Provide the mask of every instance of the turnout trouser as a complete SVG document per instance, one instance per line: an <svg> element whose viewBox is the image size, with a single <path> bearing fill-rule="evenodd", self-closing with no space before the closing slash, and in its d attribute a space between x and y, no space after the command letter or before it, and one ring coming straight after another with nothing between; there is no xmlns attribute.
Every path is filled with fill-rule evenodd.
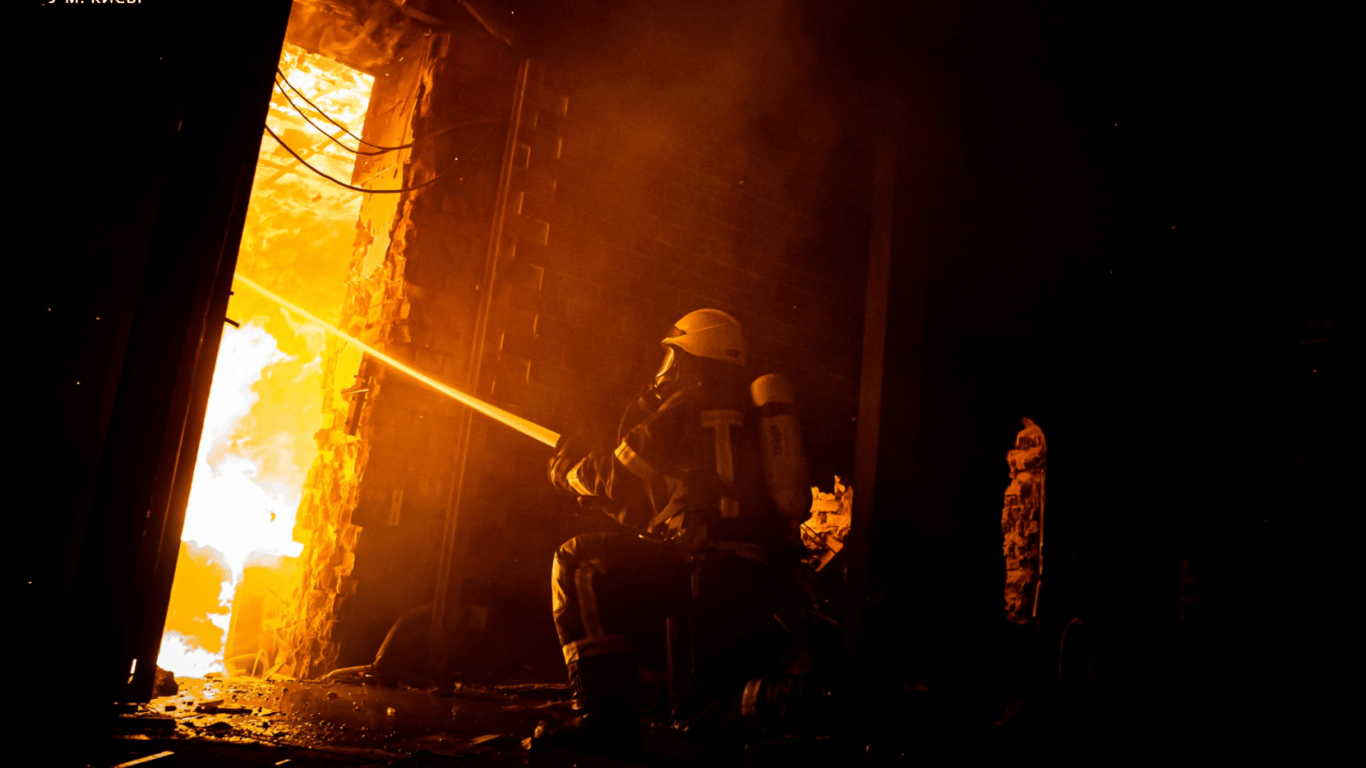
<svg viewBox="0 0 1366 768"><path fill-rule="evenodd" d="M555 555L552 576L554 619L565 659L571 670L582 659L609 654L632 654L634 663L653 669L662 669L666 617L686 614L690 592L690 568L681 553L669 543L654 542L626 533L596 533L577 537L563 544Z"/></svg>
<svg viewBox="0 0 1366 768"><path fill-rule="evenodd" d="M735 723L744 702L750 711L780 689L768 683L790 672L792 640L777 617L784 616L791 627L810 604L789 579L768 565L721 550L714 550L699 563L690 563L676 546L624 533L598 533L577 537L564 544L555 555L553 570L554 619L571 679L589 707L635 695L633 681L627 681L621 669L640 667L659 672L667 670L666 618L685 621L690 630L691 657L696 663L693 692L679 716L710 711L708 729L721 730L721 721Z"/></svg>

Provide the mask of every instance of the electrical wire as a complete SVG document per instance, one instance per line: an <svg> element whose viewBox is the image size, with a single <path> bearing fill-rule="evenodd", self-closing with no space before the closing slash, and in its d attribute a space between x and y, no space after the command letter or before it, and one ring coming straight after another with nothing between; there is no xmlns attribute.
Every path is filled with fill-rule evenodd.
<svg viewBox="0 0 1366 768"><path fill-rule="evenodd" d="M310 126L339 146L351 153L364 156L376 156L385 154L391 150L382 150L370 152L347 146L318 125L296 105L277 79L276 87L286 101ZM327 116L320 112L325 119Z"/></svg>
<svg viewBox="0 0 1366 768"><path fill-rule="evenodd" d="M365 141L328 115L289 81L282 71L277 68L277 88L295 111L310 125L339 146L357 155L374 156L397 150L413 147L419 142L461 127L495 121L490 119L473 120L449 126L434 133L415 139L407 144L394 147L385 147ZM349 184L328 174L309 163L267 125L263 128L273 139L301 164L318 175L344 188L365 193L382 194L395 194L424 188L433 184L447 174L458 160L422 184L394 189L369 189ZM314 123L279 85L281 81L323 118L362 144L377 148L379 152L368 152L349 147ZM496 123L470 151L475 152L496 128Z"/></svg>
<svg viewBox="0 0 1366 768"><path fill-rule="evenodd" d="M366 144L377 149L387 150L398 149L395 147L386 147L370 144L330 117L320 108L305 96L299 89L289 82L283 71L277 68L277 76L306 103L320 114L325 119L359 142Z"/></svg>
<svg viewBox="0 0 1366 768"><path fill-rule="evenodd" d="M280 75L276 82L276 87L289 105L311 126L334 143L351 153L363 156L379 156L389 152L411 147L420 142L459 128L498 121L490 118L477 119L452 125L398 147L380 149L372 152L350 147L315 123L293 100L280 84L284 75ZM308 102L323 118L337 126L349 135L354 135L310 102ZM308 100L300 94L300 99Z"/></svg>
<svg viewBox="0 0 1366 768"><path fill-rule="evenodd" d="M344 188L360 192L377 194L388 193L392 194L416 190L431 185L444 176L445 172L439 173L431 179L419 185L394 189L369 189L352 185L342 181L330 175L310 164L293 149L289 146L267 125L264 130L282 147L300 163L316 174Z"/></svg>
<svg viewBox="0 0 1366 768"><path fill-rule="evenodd" d="M453 161L451 165L437 174L431 179L421 184L395 189L369 189L348 184L330 175L310 164L293 149L286 144L267 124L263 129L283 148L300 163L316 174L344 188L364 193L381 194L394 194L416 190L432 185L448 173L458 160ZM493 133L497 126L493 126L470 152L477 150L489 136Z"/></svg>
<svg viewBox="0 0 1366 768"><path fill-rule="evenodd" d="M336 121L310 100L296 87L288 81L283 72L277 68L277 76L306 103L316 111L323 118L360 143L384 151L392 151L411 147L422 141L430 139L438 135L463 126L485 122L498 122L497 120L489 118L452 125L427 135L417 138L406 144L390 147L374 144L365 140L351 131L344 125Z"/></svg>

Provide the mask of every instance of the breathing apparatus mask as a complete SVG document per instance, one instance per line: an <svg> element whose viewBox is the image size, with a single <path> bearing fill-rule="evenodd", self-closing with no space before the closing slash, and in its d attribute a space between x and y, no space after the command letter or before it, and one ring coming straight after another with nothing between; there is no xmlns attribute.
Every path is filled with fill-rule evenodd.
<svg viewBox="0 0 1366 768"><path fill-rule="evenodd" d="M636 409L646 414L654 411L677 390L682 377L680 356L674 347L665 345L665 353L657 372L637 401Z"/></svg>
<svg viewBox="0 0 1366 768"><path fill-rule="evenodd" d="M661 342L665 352L657 373L637 402L636 408L650 414L679 389L700 376L699 363L709 360L744 366L746 356L746 347L739 322L730 314L714 309L702 309L687 314L672 326Z"/></svg>

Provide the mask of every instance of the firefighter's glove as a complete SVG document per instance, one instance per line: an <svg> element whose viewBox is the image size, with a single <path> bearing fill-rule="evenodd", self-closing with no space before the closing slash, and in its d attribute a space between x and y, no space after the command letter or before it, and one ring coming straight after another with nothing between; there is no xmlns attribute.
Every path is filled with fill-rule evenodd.
<svg viewBox="0 0 1366 768"><path fill-rule="evenodd" d="M580 439L567 435L561 435L556 447L555 455L548 462L548 475L551 482L556 488L573 493L574 489L570 485L567 478L568 474L573 467L587 455L587 448Z"/></svg>

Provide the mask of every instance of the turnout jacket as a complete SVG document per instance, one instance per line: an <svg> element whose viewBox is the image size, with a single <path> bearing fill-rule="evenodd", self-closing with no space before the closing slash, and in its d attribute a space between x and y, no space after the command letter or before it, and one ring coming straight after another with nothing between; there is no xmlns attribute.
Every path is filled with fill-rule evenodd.
<svg viewBox="0 0 1366 768"><path fill-rule="evenodd" d="M716 388L692 384L671 395L654 412L640 416L635 405L623 419L615 448L590 452L570 469L565 478L568 489L581 496L610 498L609 514L625 527L638 532L681 541L687 549L710 545L770 548L781 546L787 539L784 524L765 487L758 434L758 413L744 388Z"/></svg>

